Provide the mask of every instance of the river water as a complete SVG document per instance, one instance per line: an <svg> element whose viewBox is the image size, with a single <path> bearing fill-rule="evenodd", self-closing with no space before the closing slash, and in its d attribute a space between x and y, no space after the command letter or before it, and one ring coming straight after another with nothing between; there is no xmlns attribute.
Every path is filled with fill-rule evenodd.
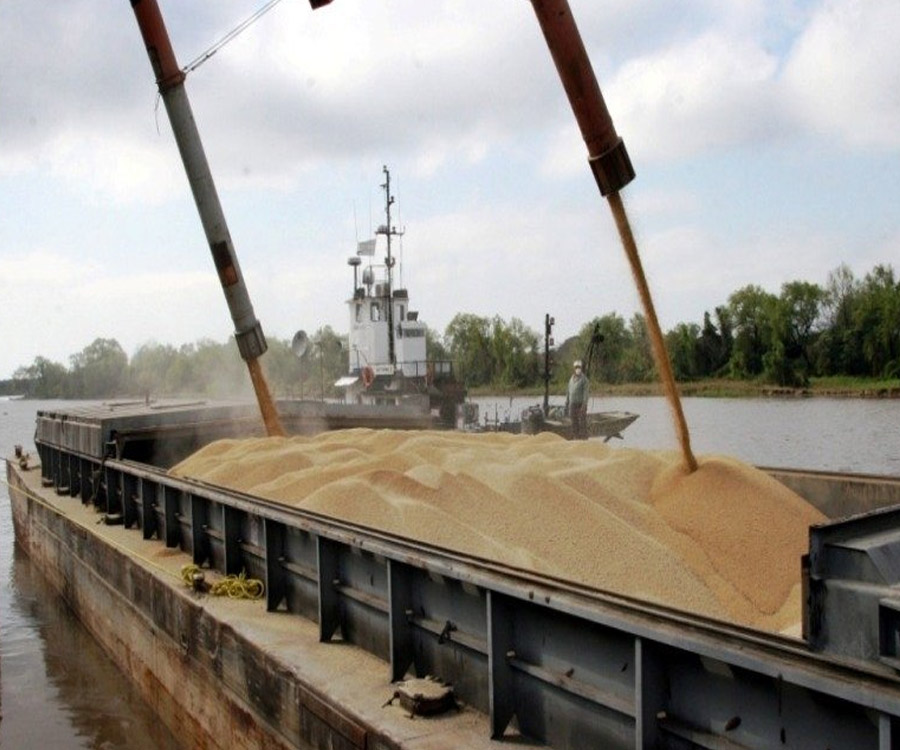
<svg viewBox="0 0 900 750"><path fill-rule="evenodd" d="M769 398L745 399L683 398L682 403L690 433L693 452L697 455L716 453L730 455L757 466L900 476L900 399L820 398ZM626 411L637 413L640 417L623 432L623 442L615 439L610 444L645 449L663 449L680 450L668 404L663 397L591 398L589 411ZM542 398L478 398L482 420L518 420L522 409L539 404ZM563 404L565 398L550 396L550 405Z"/></svg>
<svg viewBox="0 0 900 750"><path fill-rule="evenodd" d="M30 563L28 557L15 545L4 465L0 467L3 482L0 486L0 690L2 694L2 720L0 724L0 746L5 750L51 748L55 750L116 749L152 750L156 748L177 750L180 746L139 694ZM11 457L17 443L34 456L33 436L36 410L60 402L0 401L0 457Z"/></svg>
<svg viewBox="0 0 900 750"><path fill-rule="evenodd" d="M103 749L179 748L175 738L164 729L149 708L68 609L31 566L27 557L15 547L6 484L0 484L0 685L3 717L0 723L0 748ZM686 399L682 400L695 454L728 453L754 465L900 476L900 400L824 399ZM679 449L668 405L662 397L592 399L591 411L630 411L641 415L613 445L652 449ZM49 408L60 402L0 401L0 456L11 456L17 443L33 454L34 414L38 408ZM517 419L522 409L540 401L532 398L478 398L483 419ZM551 397L551 403L561 403L561 397Z"/></svg>

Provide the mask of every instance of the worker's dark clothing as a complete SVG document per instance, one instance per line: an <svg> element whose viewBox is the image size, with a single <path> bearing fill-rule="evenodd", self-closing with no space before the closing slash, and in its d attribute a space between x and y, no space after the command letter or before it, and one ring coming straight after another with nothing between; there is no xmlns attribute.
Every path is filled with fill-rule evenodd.
<svg viewBox="0 0 900 750"><path fill-rule="evenodd" d="M570 378L567 391L567 411L572 423L573 435L574 439L587 439L588 435L586 418L588 398L588 378L581 372L576 372Z"/></svg>

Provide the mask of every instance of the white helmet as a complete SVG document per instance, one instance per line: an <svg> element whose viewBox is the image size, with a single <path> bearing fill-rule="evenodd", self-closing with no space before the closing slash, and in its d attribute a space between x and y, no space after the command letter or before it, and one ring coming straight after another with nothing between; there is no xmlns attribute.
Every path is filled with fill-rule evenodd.
<svg viewBox="0 0 900 750"><path fill-rule="evenodd" d="M581 360L576 360L573 364L574 369L582 368L582 362Z"/></svg>

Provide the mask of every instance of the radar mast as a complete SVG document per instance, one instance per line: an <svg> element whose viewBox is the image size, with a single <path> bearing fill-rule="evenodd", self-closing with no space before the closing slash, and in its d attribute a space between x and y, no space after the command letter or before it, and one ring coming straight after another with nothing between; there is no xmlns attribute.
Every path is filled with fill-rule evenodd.
<svg viewBox="0 0 900 750"><path fill-rule="evenodd" d="M385 261L386 267L386 288L388 324L389 357L391 365L396 369L395 337L393 303L392 272L394 261L392 254L392 238L402 236L403 232L396 229L391 223L391 207L395 200L390 189L390 173L387 167L383 165L383 172L385 176L385 181L381 186L385 192L385 205L386 223L376 229L376 234L385 235L387 244L387 253Z"/></svg>

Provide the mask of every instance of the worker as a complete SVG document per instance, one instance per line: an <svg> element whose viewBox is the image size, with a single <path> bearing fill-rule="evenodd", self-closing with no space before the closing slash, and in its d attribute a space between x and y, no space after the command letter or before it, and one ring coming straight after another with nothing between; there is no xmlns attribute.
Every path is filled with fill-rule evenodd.
<svg viewBox="0 0 900 750"><path fill-rule="evenodd" d="M571 420L574 439L583 440L588 438L587 427L588 380L582 370L582 363L579 359L573 363L573 373L568 383L566 406L566 410Z"/></svg>

